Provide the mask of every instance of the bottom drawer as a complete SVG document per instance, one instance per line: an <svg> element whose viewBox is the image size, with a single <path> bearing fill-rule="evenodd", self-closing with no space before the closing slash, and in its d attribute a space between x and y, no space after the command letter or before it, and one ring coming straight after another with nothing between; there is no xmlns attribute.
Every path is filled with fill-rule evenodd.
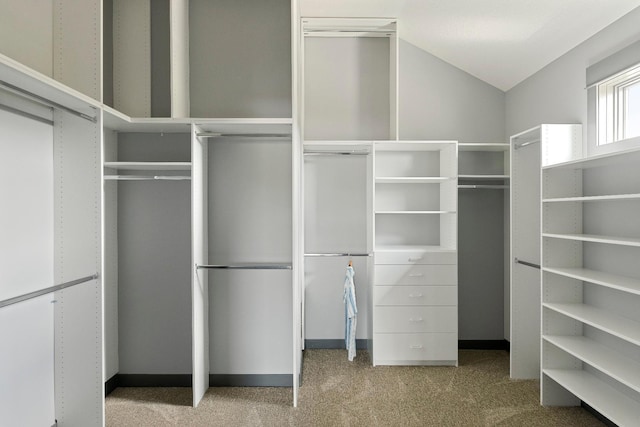
<svg viewBox="0 0 640 427"><path fill-rule="evenodd" d="M374 339L373 343L374 351L374 360L375 364L385 364L385 362L414 361L422 361L426 362L431 361L457 361L458 355L458 338L456 333L417 333L415 334L374 334Z"/></svg>

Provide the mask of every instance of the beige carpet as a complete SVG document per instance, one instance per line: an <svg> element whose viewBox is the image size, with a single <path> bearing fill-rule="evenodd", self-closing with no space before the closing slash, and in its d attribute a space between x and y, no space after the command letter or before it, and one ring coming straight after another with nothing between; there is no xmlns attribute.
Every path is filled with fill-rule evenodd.
<svg viewBox="0 0 640 427"><path fill-rule="evenodd" d="M304 356L304 382L300 390L298 408L292 408L292 393L290 388L210 388L198 408L191 408L191 388L117 388L106 400L106 426L411 426L575 426L586 427L603 425L583 408L544 408L539 405L539 386L537 381L510 380L508 376L509 366L508 352L500 351L460 351L460 367L371 367L367 353L360 351L354 362L347 362L345 350L306 350Z"/></svg>

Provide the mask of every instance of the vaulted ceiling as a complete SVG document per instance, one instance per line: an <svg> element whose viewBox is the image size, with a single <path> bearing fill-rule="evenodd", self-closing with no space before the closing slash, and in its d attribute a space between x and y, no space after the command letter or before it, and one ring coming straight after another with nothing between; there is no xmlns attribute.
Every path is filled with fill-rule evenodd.
<svg viewBox="0 0 640 427"><path fill-rule="evenodd" d="M508 90L590 37L640 5L640 0L300 0L300 12L303 17L397 17L399 21L399 32L401 38L453 65L504 91Z"/></svg>

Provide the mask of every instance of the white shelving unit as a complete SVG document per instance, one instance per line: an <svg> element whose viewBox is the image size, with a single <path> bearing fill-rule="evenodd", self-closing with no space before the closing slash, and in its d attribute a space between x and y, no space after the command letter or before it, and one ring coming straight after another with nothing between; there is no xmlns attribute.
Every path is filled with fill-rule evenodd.
<svg viewBox="0 0 640 427"><path fill-rule="evenodd" d="M640 234L635 220L640 204L637 193L640 189L636 164L640 159L640 149L571 161L542 167L542 298L541 401L544 406L579 405L582 400L616 424L623 426L639 425L640 419L640 272L636 261L639 254Z"/></svg>
<svg viewBox="0 0 640 427"><path fill-rule="evenodd" d="M457 365L457 143L453 141L417 141L405 142L375 142L374 169L374 239L375 261L372 293L373 335L373 365Z"/></svg>
<svg viewBox="0 0 640 427"><path fill-rule="evenodd" d="M509 144L505 143L459 143L458 176L460 188L479 188L473 185L481 185L483 189L488 189L492 188L499 189L503 189L507 187L509 182Z"/></svg>

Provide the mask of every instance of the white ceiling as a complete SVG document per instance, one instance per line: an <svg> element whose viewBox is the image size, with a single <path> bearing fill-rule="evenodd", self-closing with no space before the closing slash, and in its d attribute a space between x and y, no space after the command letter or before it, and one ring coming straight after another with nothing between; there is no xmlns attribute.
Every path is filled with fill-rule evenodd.
<svg viewBox="0 0 640 427"><path fill-rule="evenodd" d="M504 91L508 90L627 13L640 5L640 0L300 0L300 13L304 17L398 17L400 37L451 64Z"/></svg>

